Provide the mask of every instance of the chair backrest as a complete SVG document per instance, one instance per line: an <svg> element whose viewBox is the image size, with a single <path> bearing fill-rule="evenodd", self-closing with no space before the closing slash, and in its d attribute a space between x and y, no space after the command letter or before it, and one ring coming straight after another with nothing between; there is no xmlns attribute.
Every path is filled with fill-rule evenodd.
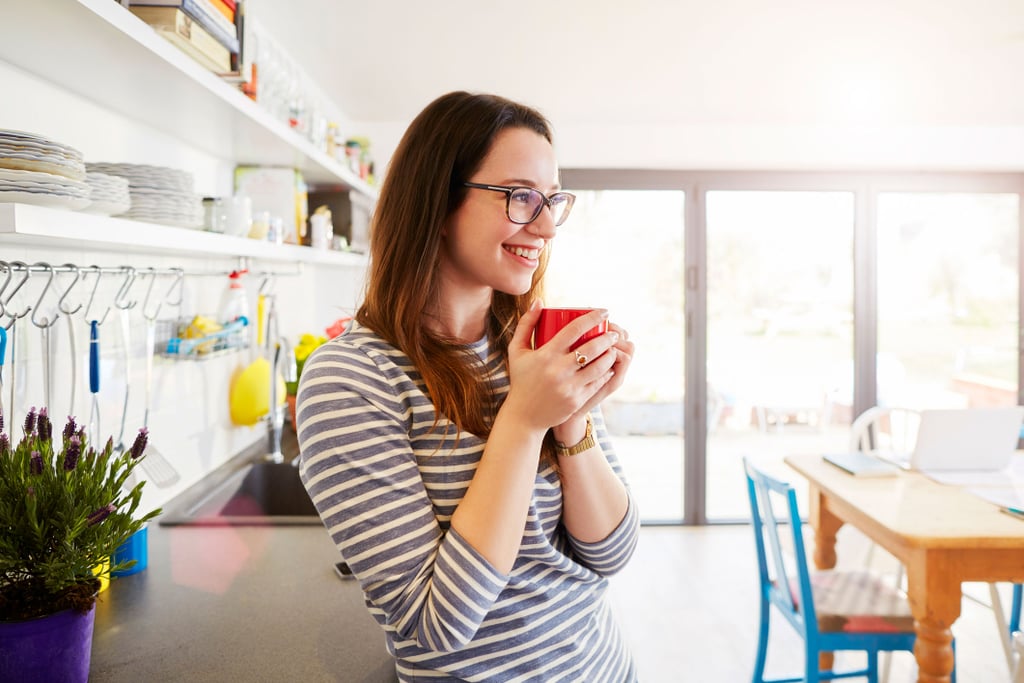
<svg viewBox="0 0 1024 683"><path fill-rule="evenodd" d="M817 632L817 624L802 529L795 491L791 485L768 475L751 464L745 457L744 466L756 545L762 595L777 607L804 638L813 637ZM788 527L792 538L792 555L784 554L781 527Z"/></svg>
<svg viewBox="0 0 1024 683"><path fill-rule="evenodd" d="M874 450L908 455L914 448L920 423L920 412L915 409L885 406L872 406L859 415L851 425L849 450L867 452Z"/></svg>

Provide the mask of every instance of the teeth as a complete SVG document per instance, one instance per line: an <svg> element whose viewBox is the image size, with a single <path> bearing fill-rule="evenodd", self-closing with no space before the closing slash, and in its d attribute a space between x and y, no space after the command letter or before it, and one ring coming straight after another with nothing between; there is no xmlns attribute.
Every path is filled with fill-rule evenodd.
<svg viewBox="0 0 1024 683"><path fill-rule="evenodd" d="M540 249L527 249L519 247L506 247L506 249L518 256L536 260L539 257Z"/></svg>

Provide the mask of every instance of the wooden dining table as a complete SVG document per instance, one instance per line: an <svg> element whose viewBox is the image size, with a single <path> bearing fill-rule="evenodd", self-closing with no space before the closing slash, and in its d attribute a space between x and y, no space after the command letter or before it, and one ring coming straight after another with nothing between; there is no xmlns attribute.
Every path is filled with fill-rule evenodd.
<svg viewBox="0 0 1024 683"><path fill-rule="evenodd" d="M914 651L920 683L948 682L954 667L952 626L961 613L962 582L1024 582L1024 521L1001 511L998 506L956 485L942 484L918 472L900 471L893 476L863 477L850 475L817 455L796 455L785 458L785 462L809 482L808 520L814 531L815 547L812 560L819 570L837 566L836 535L842 525L849 523L901 561L906 568L908 598L915 621L916 641Z"/></svg>

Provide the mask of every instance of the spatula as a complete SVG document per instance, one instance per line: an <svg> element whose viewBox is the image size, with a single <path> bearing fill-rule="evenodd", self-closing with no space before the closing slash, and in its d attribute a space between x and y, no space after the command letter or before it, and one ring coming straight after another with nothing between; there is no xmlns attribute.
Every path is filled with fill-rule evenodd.
<svg viewBox="0 0 1024 683"><path fill-rule="evenodd" d="M141 462L143 467L155 485L161 488L173 485L179 481L180 475L174 466L167 460L150 439ZM153 370L153 364L155 352L155 315L152 319L146 314L146 362L144 422L142 426L148 430L148 420L151 407L151 401Z"/></svg>

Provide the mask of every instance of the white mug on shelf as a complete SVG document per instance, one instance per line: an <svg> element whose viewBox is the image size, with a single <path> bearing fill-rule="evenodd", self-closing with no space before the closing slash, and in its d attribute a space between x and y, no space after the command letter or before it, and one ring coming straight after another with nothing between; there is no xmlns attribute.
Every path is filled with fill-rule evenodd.
<svg viewBox="0 0 1024 683"><path fill-rule="evenodd" d="M230 197L218 198L214 203L212 217L212 230L234 236L245 236L249 233L252 222L252 204L250 196L236 195Z"/></svg>

